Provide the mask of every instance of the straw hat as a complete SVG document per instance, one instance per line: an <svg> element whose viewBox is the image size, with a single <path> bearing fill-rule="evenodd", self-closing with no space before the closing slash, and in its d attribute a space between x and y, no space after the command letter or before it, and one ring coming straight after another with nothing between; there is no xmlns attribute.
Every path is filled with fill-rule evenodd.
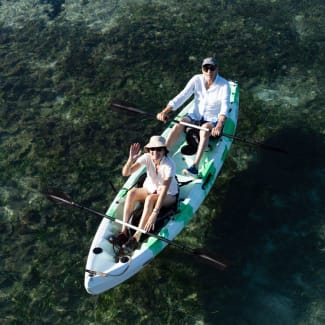
<svg viewBox="0 0 325 325"><path fill-rule="evenodd" d="M150 139L149 143L145 145L144 149L148 151L151 148L157 148L162 147L166 148L166 142L164 137L160 136L152 136Z"/></svg>

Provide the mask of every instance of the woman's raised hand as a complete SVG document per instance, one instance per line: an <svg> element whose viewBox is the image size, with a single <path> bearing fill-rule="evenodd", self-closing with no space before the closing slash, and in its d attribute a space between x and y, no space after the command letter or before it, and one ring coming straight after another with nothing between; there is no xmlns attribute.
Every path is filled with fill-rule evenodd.
<svg viewBox="0 0 325 325"><path fill-rule="evenodd" d="M141 147L139 143L134 143L130 146L129 159L132 161L136 160L141 154L141 150L140 149Z"/></svg>

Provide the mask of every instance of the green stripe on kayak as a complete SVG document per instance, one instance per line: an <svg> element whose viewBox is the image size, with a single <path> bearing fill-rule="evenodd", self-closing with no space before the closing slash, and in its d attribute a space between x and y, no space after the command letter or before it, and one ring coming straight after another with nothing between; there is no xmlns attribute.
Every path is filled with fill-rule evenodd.
<svg viewBox="0 0 325 325"><path fill-rule="evenodd" d="M235 131L235 128L236 126L233 120L231 119L227 119L224 127L224 133L228 133L229 134L234 135Z"/></svg>
<svg viewBox="0 0 325 325"><path fill-rule="evenodd" d="M214 179L210 177L212 176L216 173L216 169L214 163L214 159L212 159L204 166L204 169L201 173L202 178L202 182L204 185L205 186L201 188L206 188L206 186L209 182L209 177L211 182L212 179Z"/></svg>
<svg viewBox="0 0 325 325"><path fill-rule="evenodd" d="M233 94L233 99L230 99L234 101L233 102L237 103L238 106L239 102L239 87L240 86L236 85L236 89L234 95Z"/></svg>
<svg viewBox="0 0 325 325"><path fill-rule="evenodd" d="M238 84L234 83L232 83L230 84L231 88L230 101L232 103L237 103L238 105L239 101L239 88Z"/></svg>
<svg viewBox="0 0 325 325"><path fill-rule="evenodd" d="M175 221L178 222L183 222L185 228L185 226L191 219L193 215L193 208L189 205L187 205L182 202L181 202L179 207L179 211L180 212L175 215ZM143 243L147 248L151 250L154 256L161 252L165 245L166 244L162 241L153 237L151 237L144 243ZM159 233L158 235L165 238L169 239L169 232L167 228L163 228Z"/></svg>
<svg viewBox="0 0 325 325"><path fill-rule="evenodd" d="M145 246L152 251L153 255L155 256L162 251L162 250L165 246L165 242L162 241L153 237L150 237L147 242L144 243ZM160 236L168 239L169 237L169 233L167 228L163 228L159 233L158 235Z"/></svg>
<svg viewBox="0 0 325 325"><path fill-rule="evenodd" d="M179 208L179 213L175 215L175 220L179 222L183 222L185 226L191 219L193 214L193 209L189 204L185 204L182 202L181 201Z"/></svg>

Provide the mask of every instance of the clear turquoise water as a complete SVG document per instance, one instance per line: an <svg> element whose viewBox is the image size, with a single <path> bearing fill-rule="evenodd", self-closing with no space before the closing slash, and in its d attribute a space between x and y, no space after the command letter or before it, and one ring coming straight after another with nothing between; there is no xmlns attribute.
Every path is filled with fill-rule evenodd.
<svg viewBox="0 0 325 325"><path fill-rule="evenodd" d="M0 238L1 242L0 287L0 317L3 324L126 324L130 322L140 324L325 324L324 209L324 111L323 107L324 65L324 1L265 1L261 0L219 1L80 1L0 1ZM226 273L219 273L173 247L167 249L143 271L122 285L98 297L88 296L83 287L83 274L89 247L100 220L84 213L55 206L40 193L47 187L55 187L70 193L76 201L103 212L114 196L110 181L118 188L125 182L119 172L131 142L138 141L144 144L150 135L163 131L163 126L155 121L113 113L108 104L113 98L128 101L147 111L158 112L194 73L198 73L202 58L211 55L218 57L222 76L239 82L241 90L238 136L257 140L287 149L290 154L284 155L235 142L217 183L198 213L177 240L192 247L204 246L228 259L232 266Z"/></svg>

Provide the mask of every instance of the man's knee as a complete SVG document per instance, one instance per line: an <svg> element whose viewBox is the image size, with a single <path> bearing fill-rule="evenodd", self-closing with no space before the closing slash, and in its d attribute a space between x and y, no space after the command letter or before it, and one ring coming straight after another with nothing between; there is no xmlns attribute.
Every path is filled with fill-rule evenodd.
<svg viewBox="0 0 325 325"><path fill-rule="evenodd" d="M182 124L178 123L176 123L173 128L174 128L174 129L177 133L181 133L184 129L184 126Z"/></svg>

